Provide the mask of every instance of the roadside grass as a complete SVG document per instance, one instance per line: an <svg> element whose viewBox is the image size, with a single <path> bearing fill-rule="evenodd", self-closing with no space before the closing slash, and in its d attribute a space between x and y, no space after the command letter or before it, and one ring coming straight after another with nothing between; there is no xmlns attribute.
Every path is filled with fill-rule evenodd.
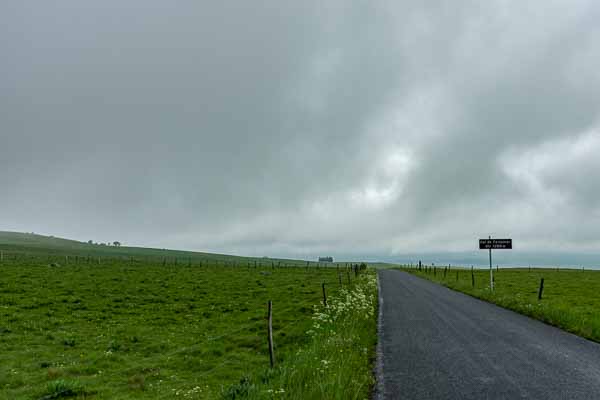
<svg viewBox="0 0 600 400"><path fill-rule="evenodd" d="M593 341L600 342L600 271L567 269L510 268L494 270L495 291L490 291L490 276L489 269L474 269L475 287L472 287L471 270L453 267L444 274L445 267L436 267L435 275L431 268L426 272L408 268L400 268L403 270L446 286L450 288L532 317ZM545 279L542 300L537 300L541 277Z"/></svg>
<svg viewBox="0 0 600 400"><path fill-rule="evenodd" d="M79 399L212 399L226 396L229 390L246 377L263 376L252 394L253 398L271 398L270 388L287 388L288 398L365 398L372 378L368 360L373 354L376 337L374 319L363 320L350 316L342 318L344 330L334 334L326 330L314 330L314 306L322 302L321 283L325 283L331 303L344 294L341 289L352 291L357 279L342 268L344 280L340 287L337 268L256 266L218 267L206 261L201 265L184 262L164 266L160 259L130 261L114 259L103 260L101 265L90 264L83 255L63 266L49 266L48 257L40 251L35 253L23 253L13 259L6 256L0 266L0 399L74 398ZM270 372L266 333L267 300L273 300L273 324L277 368ZM344 372L338 377L312 370L322 360L331 360L331 365L323 370ZM328 390L341 390L343 386L360 397L326 394ZM301 389L305 397L293 395L298 389L299 382L322 389ZM334 350L342 350L339 356L330 354ZM319 360L309 359L307 354L314 354ZM316 332L313 337L305 332L312 329Z"/></svg>
<svg viewBox="0 0 600 400"><path fill-rule="evenodd" d="M306 333L311 339L309 344L299 349L275 368L251 377L247 377L237 385L232 386L226 394L225 399L334 399L338 400L369 399L374 383L373 370L377 337L377 279L374 271L370 270L359 277L356 285L349 290L344 289L328 299L328 306L315 306L312 325Z"/></svg>

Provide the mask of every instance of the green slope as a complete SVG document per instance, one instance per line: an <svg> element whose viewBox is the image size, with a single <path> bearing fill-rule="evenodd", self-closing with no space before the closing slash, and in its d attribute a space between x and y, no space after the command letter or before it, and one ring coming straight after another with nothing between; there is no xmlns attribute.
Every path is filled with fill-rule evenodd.
<svg viewBox="0 0 600 400"><path fill-rule="evenodd" d="M221 254L198 252L138 247L119 246L119 247L94 244L61 238L30 233L8 232L0 231L0 248L6 256L13 254L52 254L58 256L81 256L118 258L123 257L139 257L161 259L177 258L194 262L200 261L245 262L280 263L303 265L307 261L259 257L246 257Z"/></svg>

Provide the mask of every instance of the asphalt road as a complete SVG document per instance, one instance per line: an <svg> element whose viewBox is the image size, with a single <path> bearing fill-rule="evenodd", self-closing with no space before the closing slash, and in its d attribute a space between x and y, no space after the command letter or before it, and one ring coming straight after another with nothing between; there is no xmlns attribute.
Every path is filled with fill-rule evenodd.
<svg viewBox="0 0 600 400"><path fill-rule="evenodd" d="M478 399L583 399L587 400L600 399L600 345L586 340L513 312L473 298L403 272L391 270L379 270L380 294L379 337L376 399Z"/></svg>

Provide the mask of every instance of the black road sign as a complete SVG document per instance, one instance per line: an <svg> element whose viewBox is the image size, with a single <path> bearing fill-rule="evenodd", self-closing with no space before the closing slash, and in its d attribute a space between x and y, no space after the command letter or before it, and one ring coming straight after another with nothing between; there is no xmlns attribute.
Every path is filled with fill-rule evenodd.
<svg viewBox="0 0 600 400"><path fill-rule="evenodd" d="M479 239L479 248L482 249L512 249L512 239Z"/></svg>

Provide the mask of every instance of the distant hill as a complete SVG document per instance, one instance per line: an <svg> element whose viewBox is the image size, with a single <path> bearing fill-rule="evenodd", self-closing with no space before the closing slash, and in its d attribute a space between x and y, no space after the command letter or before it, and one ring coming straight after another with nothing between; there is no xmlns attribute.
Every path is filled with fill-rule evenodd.
<svg viewBox="0 0 600 400"><path fill-rule="evenodd" d="M264 263L265 258L244 257L220 254L186 251L150 248L121 246L110 246L98 244L93 244L57 237L40 235L31 233L9 232L0 231L0 249L7 252L32 253L47 253L65 255L80 255L126 257L174 257L200 259L225 260L263 260ZM268 260L279 261L279 259L270 259Z"/></svg>
<svg viewBox="0 0 600 400"><path fill-rule="evenodd" d="M306 260L299 260L259 257L248 257L210 253L152 248L120 246L110 246L83 242L51 236L47 236L30 233L10 232L0 231L0 249L6 253L33 254L50 254L57 255L105 257L140 257L161 259L166 258L176 258L197 261L201 260L212 261L237 262L260 262L264 264L277 263L284 263L298 265L305 265Z"/></svg>
<svg viewBox="0 0 600 400"><path fill-rule="evenodd" d="M84 245L85 243L67 239L58 238L51 236L45 236L32 233L8 232L0 231L0 245L30 246L51 247L67 247L71 248Z"/></svg>

